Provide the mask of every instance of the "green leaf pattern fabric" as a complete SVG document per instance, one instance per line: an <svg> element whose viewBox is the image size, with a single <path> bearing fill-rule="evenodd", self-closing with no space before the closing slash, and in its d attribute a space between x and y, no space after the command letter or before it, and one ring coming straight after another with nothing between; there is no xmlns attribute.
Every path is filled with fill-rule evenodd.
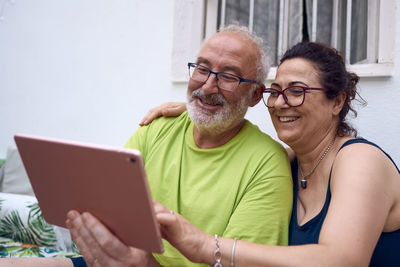
<svg viewBox="0 0 400 267"><path fill-rule="evenodd" d="M72 241L67 230L63 228L48 224L43 217L39 205L34 197L23 195L0 193L0 257L72 257L79 256L79 252L75 245Z"/></svg>

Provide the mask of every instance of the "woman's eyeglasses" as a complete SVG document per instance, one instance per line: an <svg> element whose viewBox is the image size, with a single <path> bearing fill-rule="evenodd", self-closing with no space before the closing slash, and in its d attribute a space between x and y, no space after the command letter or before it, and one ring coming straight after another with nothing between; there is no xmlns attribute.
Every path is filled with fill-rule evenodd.
<svg viewBox="0 0 400 267"><path fill-rule="evenodd" d="M330 89L324 88L312 88L301 86L291 86L281 90L270 88L265 88L263 92L263 101L266 106L270 108L274 107L276 101L281 94L285 102L285 103L291 107L297 107L303 104L305 99L306 91L313 90L327 91Z"/></svg>

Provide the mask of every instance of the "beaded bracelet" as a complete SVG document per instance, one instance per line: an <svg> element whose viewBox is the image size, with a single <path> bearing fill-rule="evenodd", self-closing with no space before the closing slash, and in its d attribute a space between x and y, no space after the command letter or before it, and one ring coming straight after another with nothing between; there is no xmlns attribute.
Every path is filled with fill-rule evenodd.
<svg viewBox="0 0 400 267"><path fill-rule="evenodd" d="M216 245L216 249L214 253L214 258L216 262L214 265L214 267L223 267L223 265L221 263L222 254L219 247L218 235L216 233L214 237L215 239Z"/></svg>

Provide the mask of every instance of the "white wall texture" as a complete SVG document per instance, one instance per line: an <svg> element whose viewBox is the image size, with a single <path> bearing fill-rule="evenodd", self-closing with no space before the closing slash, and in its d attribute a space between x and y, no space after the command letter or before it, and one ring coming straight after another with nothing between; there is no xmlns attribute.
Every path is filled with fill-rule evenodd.
<svg viewBox="0 0 400 267"><path fill-rule="evenodd" d="M170 77L173 31L174 0L71 0L67 1L55 0L0 0L0 16L5 17L0 23L0 158L5 158L8 145L14 145L13 136L17 132L117 146L122 146L138 126L139 121L149 108L165 101L185 100L187 86L182 83L172 83ZM400 164L400 48L400 20L396 19L396 45L395 70L392 77L382 78L363 78L360 83L360 93L369 105L358 109L359 117L352 121L362 136L376 142L392 156L396 164ZM276 138L266 107L260 103L249 111L247 117L264 131ZM396 15L400 19L400 12L397 6Z"/></svg>

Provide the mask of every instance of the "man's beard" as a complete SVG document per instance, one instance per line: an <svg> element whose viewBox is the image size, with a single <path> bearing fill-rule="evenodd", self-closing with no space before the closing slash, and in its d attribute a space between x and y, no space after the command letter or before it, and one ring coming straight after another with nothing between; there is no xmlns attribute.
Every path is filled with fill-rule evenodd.
<svg viewBox="0 0 400 267"><path fill-rule="evenodd" d="M237 125L243 120L249 106L250 100L250 95L244 96L233 102L228 102L221 93L208 95L204 94L203 90L200 88L193 91L191 95L188 95L187 108L189 116L193 122L198 128L217 133L220 133L230 129ZM216 105L220 105L223 107L215 112L208 111L195 104L198 97L203 103Z"/></svg>

